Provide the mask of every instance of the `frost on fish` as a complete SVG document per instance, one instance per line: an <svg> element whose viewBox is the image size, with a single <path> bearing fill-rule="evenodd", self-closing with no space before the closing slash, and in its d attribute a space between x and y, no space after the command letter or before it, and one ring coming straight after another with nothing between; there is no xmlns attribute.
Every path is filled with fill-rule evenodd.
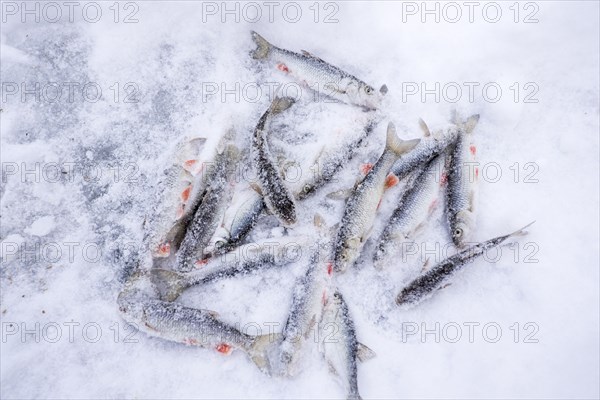
<svg viewBox="0 0 600 400"><path fill-rule="evenodd" d="M487 250L498 246L510 238L522 236L528 233L524 230L532 224L530 224L510 234L497 237L475 245L470 246L456 254L442 261L428 270L404 287L396 299L397 305L415 305L433 294L435 290L443 288L451 276L465 265L476 258L484 254Z"/></svg>
<svg viewBox="0 0 600 400"><path fill-rule="evenodd" d="M381 199L385 190L389 172L391 167L401 155L411 150L419 143L419 139L404 141L397 136L394 125L390 122L387 130L386 147L379 159L360 182L356 186L346 203L342 219L335 243L334 262L334 270L344 272L348 266L354 263L359 256L365 242L369 237Z"/></svg>
<svg viewBox="0 0 600 400"><path fill-rule="evenodd" d="M476 164L476 148L472 138L472 133L479 120L479 115L474 115L463 121L459 121L455 115L454 121L458 134L456 142L451 146L449 154L448 181L446 195L446 212L452 240L456 246L463 247L471 238L476 222L477 183L479 178L479 170Z"/></svg>
<svg viewBox="0 0 600 400"><path fill-rule="evenodd" d="M373 257L374 264L377 268L381 268L402 250L403 244L412 241L420 230L426 225L429 218L438 205L440 192L440 188L443 184L445 156L441 154L416 171L414 177L407 185L381 235L375 242L376 247Z"/></svg>
<svg viewBox="0 0 600 400"><path fill-rule="evenodd" d="M324 95L346 103L357 105L370 109L375 109L379 107L384 96L387 92L387 86L383 85L378 92L371 86L352 75L305 51L300 54L274 46L253 30L250 35L258 47L251 53L254 59L266 60L278 70L293 77L310 88Z"/></svg>
<svg viewBox="0 0 600 400"><path fill-rule="evenodd" d="M275 98L269 108L261 117L255 129L252 140L253 164L254 169L258 177L258 182L265 205L284 225L292 225L296 223L296 205L292 193L285 184L279 168L269 148L268 139L270 128L270 121L273 116L282 112L291 106L294 101L290 98Z"/></svg>

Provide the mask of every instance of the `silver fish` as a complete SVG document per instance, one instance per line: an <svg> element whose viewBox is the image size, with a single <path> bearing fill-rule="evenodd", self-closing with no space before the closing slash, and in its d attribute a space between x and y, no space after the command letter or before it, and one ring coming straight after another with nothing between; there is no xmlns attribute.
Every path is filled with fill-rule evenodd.
<svg viewBox="0 0 600 400"><path fill-rule="evenodd" d="M340 379L346 390L348 399L361 399L358 387L357 361L361 361L374 357L374 352L366 346L360 344L357 340L354 323L350 315L348 307L341 294L337 290L327 300L320 325L323 332L322 336L323 338L322 347L324 356L328 364L330 371L336 375Z"/></svg>
<svg viewBox="0 0 600 400"><path fill-rule="evenodd" d="M378 92L371 86L352 75L316 57L305 51L301 54L282 49L272 45L256 32L252 31L251 35L257 47L252 53L253 59L267 60L280 71L290 75L300 82L307 84L309 88L343 102L360 106L370 109L376 109L380 104L383 97L387 92L387 88L384 84Z"/></svg>
<svg viewBox="0 0 600 400"><path fill-rule="evenodd" d="M479 120L479 115L473 115L463 122L454 119L458 132L458 137L455 143L451 148L448 172L448 182L446 194L446 212L453 242L457 247L463 247L471 238L476 220L476 186L479 172L477 167L472 168L475 164L476 148L472 141L472 133Z"/></svg>
<svg viewBox="0 0 600 400"><path fill-rule="evenodd" d="M357 137L345 144L340 148L328 152L319 156L314 166L310 168L313 174L310 178L303 183L299 192L297 193L296 198L300 200L304 199L315 193L316 191L330 181L342 169L344 165L354 157L364 140L370 135L377 123L374 119L371 119L363 129L361 133Z"/></svg>
<svg viewBox="0 0 600 400"><path fill-rule="evenodd" d="M159 258L168 256L179 247L185 233L185 229L190 217L194 212L201 198L202 190L202 179L196 168L206 139L202 138L190 139L186 138L177 144L171 157L171 164L164 170L156 188L156 193L152 208L144 222L144 242L153 257Z"/></svg>
<svg viewBox="0 0 600 400"><path fill-rule="evenodd" d="M262 195L252 188L250 187L235 193L230 206L225 213L222 224L216 231L211 240L211 244L205 249L205 254L209 254L213 256L223 254L231 250L246 237L255 224L265 207Z"/></svg>
<svg viewBox="0 0 600 400"><path fill-rule="evenodd" d="M200 284L205 284L226 278L249 274L265 268L282 266L296 261L303 245L309 241L307 236L296 236L294 237L287 237L283 240L279 239L267 239L258 243L251 243L238 247L226 254L208 259L198 270L186 273L181 273L167 269L155 268L150 270L151 278L157 289L161 300L168 301L174 301L189 287Z"/></svg>
<svg viewBox="0 0 600 400"><path fill-rule="evenodd" d="M405 141L398 138L394 125L390 123L387 130L386 146L384 152L376 163L363 179L354 189L347 201L335 244L334 255L334 269L341 272L346 270L348 266L354 263L359 256L365 242L368 238L373 225L377 210L385 189L386 180L391 167L401 155L411 150L419 143L420 139L416 139Z"/></svg>
<svg viewBox="0 0 600 400"><path fill-rule="evenodd" d="M426 164L445 151L448 147L456 142L458 135L458 128L454 125L444 130L441 130L431 133L423 120L419 120L420 125L425 134L425 138L411 151L402 156L392 167L391 172L401 180L420 167Z"/></svg>
<svg viewBox="0 0 600 400"><path fill-rule="evenodd" d="M233 177L239 156L239 152L236 146L229 142L230 138L226 135L225 142L220 145L214 161L206 173L209 177L206 183L207 187L205 191L200 204L189 224L178 253L175 269L182 273L194 269L194 263L199 262L205 258L204 251L222 219L224 213L227 208L233 192Z"/></svg>
<svg viewBox="0 0 600 400"><path fill-rule="evenodd" d="M162 301L157 298L157 292L149 278L148 274L143 271L138 271L130 277L118 297L118 303L120 314L124 320L151 336L162 338L174 342L214 349L224 354L228 354L234 349L244 350L259 369L265 373L270 374L270 365L267 353L272 344L277 342L277 338L272 335L253 336L245 334L235 328L220 321L214 311L189 308L176 303Z"/></svg>
<svg viewBox="0 0 600 400"><path fill-rule="evenodd" d="M394 250L400 248L404 242L413 240L418 232L423 228L430 215L437 206L440 188L443 183L445 158L443 154L426 163L425 167L416 171L416 177L409 182L397 205L378 240L377 241L373 260L376 267L381 268L386 260L392 255L398 254Z"/></svg>
<svg viewBox="0 0 600 400"><path fill-rule="evenodd" d="M438 289L443 288L449 278L466 264L483 254L488 249L498 246L510 238L517 236L521 236L528 233L524 230L533 224L533 222L526 226L510 234L494 238L467 248L439 263L418 277L407 285L396 298L397 305L413 305L418 303L429 297Z"/></svg>
<svg viewBox="0 0 600 400"><path fill-rule="evenodd" d="M293 376L296 372L303 344L310 337L311 333L316 334L317 325L320 319L323 306L326 296L326 291L332 271L332 265L320 260L318 248L311 256L306 274L297 281L295 286L289 315L282 331L280 350L280 361L285 375Z"/></svg>
<svg viewBox="0 0 600 400"><path fill-rule="evenodd" d="M296 221L296 206L292 194L285 184L277 163L270 152L267 137L271 117L276 114L280 113L288 108L293 104L294 100L290 98L281 98L277 97L273 101L270 107L261 117L255 129L252 140L253 165L258 177L258 182L266 207L285 225L293 225Z"/></svg>

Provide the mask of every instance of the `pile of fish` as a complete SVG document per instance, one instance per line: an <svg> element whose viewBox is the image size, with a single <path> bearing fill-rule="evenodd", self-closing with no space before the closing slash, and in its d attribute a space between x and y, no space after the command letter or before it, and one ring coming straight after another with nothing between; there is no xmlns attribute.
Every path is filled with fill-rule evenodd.
<svg viewBox="0 0 600 400"><path fill-rule="evenodd" d="M359 398L357 364L375 356L374 352L358 341L350 306L345 300L335 276L350 272L359 257L371 257L375 268L382 269L398 263L403 243L411 242L426 224L440 197L444 196L448 230L457 251L454 255L424 270L419 276L398 291L396 302L402 308L421 302L449 283L454 273L487 250L525 232L524 228L513 233L470 245L476 222L476 187L478 171L472 176L463 172L466 163L475 161L476 150L472 137L480 116L474 115L463 120L455 115L449 128L432 133L421 119L423 138L407 140L400 139L392 122L387 125L385 148L374 164L363 165L355 186L345 191L329 192L325 189L357 154L365 140L377 129L378 121L377 111L388 89L383 85L379 91L359 79L307 52L297 53L273 46L257 33L251 32L257 48L250 54L255 60L349 107L359 107L370 116L361 132L337 151L320 153L315 162L315 171L295 188L285 180L286 166L270 147L274 120L285 117L286 111L296 103L292 98L277 95L257 122L245 148L240 149L236 131L231 129L224 134L210 159L201 159L206 140L202 138L186 138L174 149L172 161L157 184L155 202L144 222L144 243L148 253L143 255L118 298L119 310L124 319L150 335L181 343L212 348L226 355L235 349L243 350L262 372L271 375L292 376L298 373L298 366L313 331L335 326L332 334L316 336L332 339L319 341L319 348L333 373L339 377L349 398ZM296 283L290 298L289 316L281 332L257 336L249 335L220 320L217 312L183 306L175 301L187 288L260 271L266 268L278 268L297 260L305 264L305 273ZM346 199L343 214L337 217L338 223L329 226L317 211L310 221L300 221L298 204L319 193L325 197ZM282 245L273 250L266 241L250 242L248 236L262 217L276 220L284 234L276 238ZM380 235L371 235L381 201L387 189L399 183L405 184L397 199L392 200L396 206ZM236 182L234 175L240 165L251 166L257 177L254 182ZM294 227L310 224L313 235L294 235ZM299 246L306 257L290 257L288 243Z"/></svg>

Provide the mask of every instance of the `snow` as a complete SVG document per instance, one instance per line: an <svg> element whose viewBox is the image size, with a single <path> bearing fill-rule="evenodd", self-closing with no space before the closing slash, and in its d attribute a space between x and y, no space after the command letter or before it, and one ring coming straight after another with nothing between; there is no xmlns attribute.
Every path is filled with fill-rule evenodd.
<svg viewBox="0 0 600 400"><path fill-rule="evenodd" d="M599 7L597 2L557 2L519 3L519 23L514 22L513 2L500 4L503 16L497 24L485 21L478 7L471 23L464 5L462 19L455 23L402 13L407 2L319 3L319 21L315 24L312 3L301 3L303 17L296 24L284 20L279 7L270 23L265 6L259 23L204 12L214 2L135 2L137 23L122 22L134 9L121 4L118 24L109 3L102 3L103 15L97 23L86 22L79 7L72 23L65 8L61 22L21 22L21 15L4 15L0 39L2 58L1 155L1 325L0 396L4 398L344 398L342 386L330 375L315 345L308 348L301 373L292 379L264 376L241 351L226 357L212 350L174 344L131 330L120 318L115 300L141 248L143 220L170 148L180 137L208 137L205 154L212 154L220 137L232 124L238 132L238 146L247 152L251 131L269 103L268 82L289 82L282 74L250 59L252 29L278 46L295 51L306 50L378 87L385 83L390 90L379 113L381 120L365 145L334 182L300 204L294 234L314 235L313 218L317 210L331 227L340 221L344 201L324 198L327 193L350 187L358 177L360 163L374 162L383 149L387 121L394 121L402 138L420 137L419 116L433 129L446 127L454 107L463 115L482 114L474 134L484 177L479 184L478 224L473 237L481 241L508 233L536 219L528 235L512 247L503 247L499 262L479 259L456 275L450 286L416 308L399 309L393 301L400 288L419 272L425 259L442 257L424 250L448 244L443 207L439 207L418 239L420 253L382 271L373 269L367 255L336 281L355 321L358 339L377 352L377 357L359 366L359 388L363 398L599 398L599 189L598 185L599 123ZM285 323L295 278L303 274L306 266L298 263L190 289L178 301L188 305L215 310L226 322L246 326ZM312 101L305 90L301 100L273 123L272 149L307 170L322 148L334 149L365 126L364 112L349 105ZM284 234L273 217L265 216L250 236L255 240ZM380 230L401 190L395 188L387 194L374 232ZM244 86L258 82L263 90L257 101L242 95ZM336 4L338 23L322 22L334 8L325 4ZM525 4L535 4L537 23L521 22L533 9ZM440 82L440 101L421 89L431 90ZM22 90L31 90L40 83L40 100ZM457 102L450 101L458 84L463 94ZM502 98L492 103L494 87L501 87ZM468 82L475 82L473 99L469 100ZM62 97L52 101L57 85L62 88ZM222 91L232 90L239 83L239 97ZM463 335L452 343L457 325ZM96 99L94 88L101 88L102 98ZM70 97L68 84L78 84Z"/></svg>

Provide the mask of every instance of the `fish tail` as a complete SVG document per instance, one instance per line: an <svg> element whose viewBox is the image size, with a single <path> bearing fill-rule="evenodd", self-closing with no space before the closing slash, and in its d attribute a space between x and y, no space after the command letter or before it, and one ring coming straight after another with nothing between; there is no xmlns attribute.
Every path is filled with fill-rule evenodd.
<svg viewBox="0 0 600 400"><path fill-rule="evenodd" d="M189 285L188 285L184 275L174 271L155 268L150 270L152 280L160 294L160 298L165 301L175 301Z"/></svg>
<svg viewBox="0 0 600 400"><path fill-rule="evenodd" d="M397 136L396 131L394 124L390 122L387 129L386 148L392 151L399 156L413 149L420 141L420 139L404 140L401 139Z"/></svg>
<svg viewBox="0 0 600 400"><path fill-rule="evenodd" d="M270 107L270 112L273 114L277 114L282 112L286 110L292 106L295 102L295 99L291 97L275 97Z"/></svg>
<svg viewBox="0 0 600 400"><path fill-rule="evenodd" d="M272 334L266 334L264 335L257 336L250 347L247 351L248 355L257 367L265 374L270 375L271 371L271 366L269 361L268 352L272 344L276 343L278 339L278 335Z"/></svg>
<svg viewBox="0 0 600 400"><path fill-rule="evenodd" d="M534 221L530 223L516 231L506 236L508 237L523 236L528 234L528 231L525 230L537 221Z"/></svg>
<svg viewBox="0 0 600 400"><path fill-rule="evenodd" d="M254 31L251 31L252 39L258 47L250 53L254 59L263 59L267 58L272 46L269 42L260 35Z"/></svg>
<svg viewBox="0 0 600 400"><path fill-rule="evenodd" d="M452 123L458 126L468 134L470 134L475 128L480 118L480 114L474 114L466 119L462 119L459 113L455 110L454 110L451 117Z"/></svg>

